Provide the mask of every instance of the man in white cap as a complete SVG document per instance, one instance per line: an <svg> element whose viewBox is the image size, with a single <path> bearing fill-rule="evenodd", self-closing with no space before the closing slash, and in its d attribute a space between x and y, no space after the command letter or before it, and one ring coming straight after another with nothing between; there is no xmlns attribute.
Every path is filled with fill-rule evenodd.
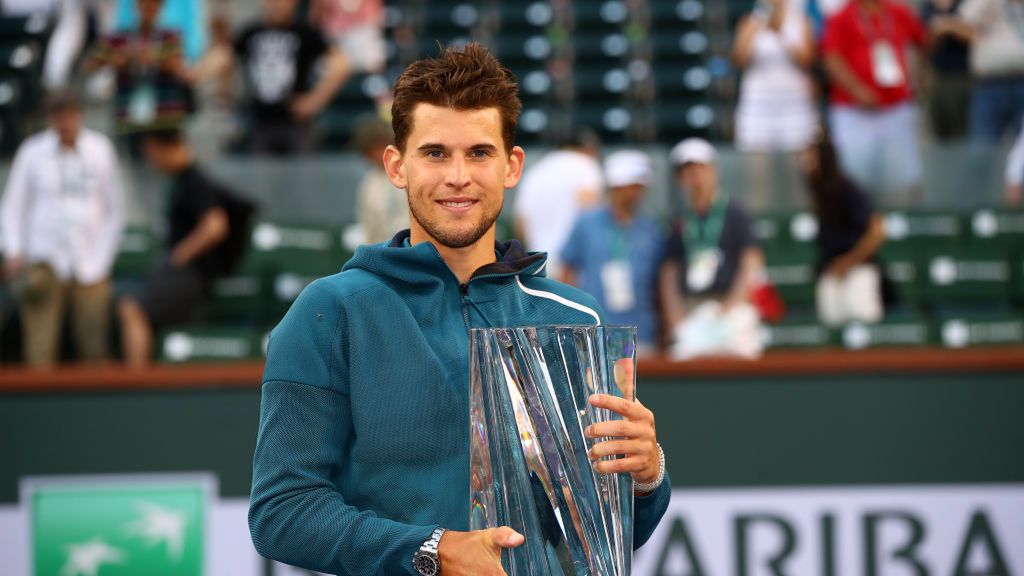
<svg viewBox="0 0 1024 576"><path fill-rule="evenodd" d="M673 356L684 358L702 354L723 354L756 355L760 349L757 332L758 318L756 310L749 302L752 291L763 272L763 255L752 234L750 219L737 202L719 189L715 150L706 140L691 138L678 143L669 153L676 181L687 194L683 214L674 224L666 246L659 282L665 325L675 343L671 351Z"/></svg>
<svg viewBox="0 0 1024 576"><path fill-rule="evenodd" d="M657 275L661 257L662 239L657 224L639 210L652 176L651 159L640 151L624 150L609 155L605 161L604 174L609 190L607 205L580 215L561 252L562 278L565 282L576 285L596 298L606 312L606 321L610 324L636 325L638 329L638 354L653 354L657 345L657 316L655 310Z"/></svg>

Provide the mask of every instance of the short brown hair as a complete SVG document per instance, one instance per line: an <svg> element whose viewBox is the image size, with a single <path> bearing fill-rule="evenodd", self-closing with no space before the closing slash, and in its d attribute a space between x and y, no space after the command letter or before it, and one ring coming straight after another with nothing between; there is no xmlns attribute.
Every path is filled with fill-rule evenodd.
<svg viewBox="0 0 1024 576"><path fill-rule="evenodd" d="M396 82L392 107L392 123L396 145L403 153L412 128L412 115L416 105L422 103L462 110L479 110L493 107L498 109L502 123L502 135L506 151L510 151L514 145L516 125L521 109L516 79L512 72L501 64L490 51L479 43L471 42L460 48L450 46L442 49L438 57L419 60L409 65Z"/></svg>

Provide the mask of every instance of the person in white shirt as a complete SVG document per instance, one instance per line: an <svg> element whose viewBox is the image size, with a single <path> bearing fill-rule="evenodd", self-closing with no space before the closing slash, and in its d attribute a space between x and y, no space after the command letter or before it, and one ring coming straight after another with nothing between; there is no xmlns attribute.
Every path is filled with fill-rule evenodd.
<svg viewBox="0 0 1024 576"><path fill-rule="evenodd" d="M1014 207L1021 205L1022 195L1022 190L1024 190L1024 123L1022 123L1021 129L1015 142L1006 160L1005 174L1006 188L1005 197L1007 205Z"/></svg>
<svg viewBox="0 0 1024 576"><path fill-rule="evenodd" d="M527 168L516 192L514 203L515 233L531 251L539 251L548 253L547 273L549 277L561 277L560 253L575 223L577 217L584 209L598 205L602 197L604 182L601 166L598 160L599 142L595 132L581 128L560 149L550 152L535 164Z"/></svg>
<svg viewBox="0 0 1024 576"><path fill-rule="evenodd" d="M70 93L57 93L50 98L47 108L50 129L26 139L16 154L0 204L0 227L3 241L5 274L14 284L21 308L25 361L32 366L51 366L57 362L62 321L65 309L70 303L73 335L78 359L86 361L102 361L108 357L111 296L110 272L118 251L123 223L122 189L115 147L103 134L82 127L82 115L78 99Z"/></svg>

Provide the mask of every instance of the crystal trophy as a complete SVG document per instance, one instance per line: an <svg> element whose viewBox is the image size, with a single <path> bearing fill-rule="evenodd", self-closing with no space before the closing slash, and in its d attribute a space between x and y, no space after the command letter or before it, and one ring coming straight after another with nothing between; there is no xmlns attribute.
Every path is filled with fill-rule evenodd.
<svg viewBox="0 0 1024 576"><path fill-rule="evenodd" d="M631 567L633 523L633 483L630 474L601 474L595 471L587 451L604 438L587 438L583 431L593 423L622 418L613 412L592 406L588 400L595 393L608 394L635 401L635 327L603 326L549 326L537 327L471 329L471 384L470 407L471 445L471 530L508 526L525 536L524 544L501 553L505 571L512 576L576 575L627 576Z"/></svg>

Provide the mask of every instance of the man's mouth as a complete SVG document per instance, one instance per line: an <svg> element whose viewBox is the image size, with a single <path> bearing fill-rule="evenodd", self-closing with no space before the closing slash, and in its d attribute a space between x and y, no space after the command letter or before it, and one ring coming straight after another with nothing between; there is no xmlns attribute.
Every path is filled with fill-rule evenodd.
<svg viewBox="0 0 1024 576"><path fill-rule="evenodd" d="M439 200L438 202L443 206L449 208L466 208L471 206L477 201L469 199L455 199L453 200Z"/></svg>

